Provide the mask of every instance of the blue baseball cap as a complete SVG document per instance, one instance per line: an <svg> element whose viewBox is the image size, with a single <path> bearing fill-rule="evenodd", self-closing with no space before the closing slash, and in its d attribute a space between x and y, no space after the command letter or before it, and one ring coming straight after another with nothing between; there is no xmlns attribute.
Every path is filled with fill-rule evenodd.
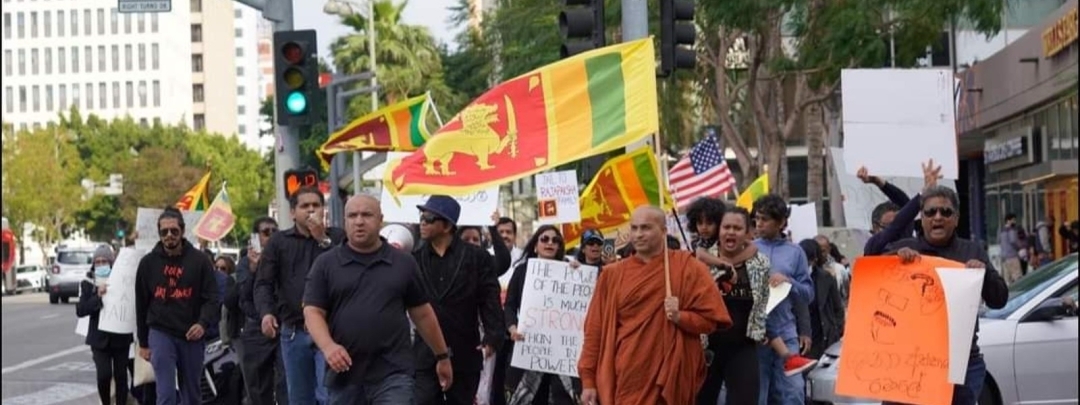
<svg viewBox="0 0 1080 405"><path fill-rule="evenodd" d="M581 244L586 244L591 241L597 241L603 243L605 239L601 232L595 229L588 229L582 234L581 239Z"/></svg>

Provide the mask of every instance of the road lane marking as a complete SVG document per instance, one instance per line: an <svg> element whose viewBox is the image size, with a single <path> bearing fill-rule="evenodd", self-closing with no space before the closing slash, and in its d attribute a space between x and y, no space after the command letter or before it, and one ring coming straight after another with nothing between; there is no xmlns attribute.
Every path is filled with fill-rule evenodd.
<svg viewBox="0 0 1080 405"><path fill-rule="evenodd" d="M46 315L41 318L42 320L55 318L61 316L58 314L48 314L50 315Z"/></svg>
<svg viewBox="0 0 1080 405"><path fill-rule="evenodd" d="M96 393L96 385L88 384L60 383L39 391L2 400L2 405L49 405L61 403L89 396Z"/></svg>
<svg viewBox="0 0 1080 405"><path fill-rule="evenodd" d="M89 346L85 345L80 345L66 350L37 358L9 367L2 368L0 375L4 375L31 367L73 354L84 352L89 350ZM7 405L6 401L2 404Z"/></svg>

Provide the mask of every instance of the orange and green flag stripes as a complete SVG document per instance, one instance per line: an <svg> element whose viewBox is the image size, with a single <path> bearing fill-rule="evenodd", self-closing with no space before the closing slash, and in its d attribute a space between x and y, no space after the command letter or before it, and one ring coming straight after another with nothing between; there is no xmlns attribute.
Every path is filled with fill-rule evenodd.
<svg viewBox="0 0 1080 405"><path fill-rule="evenodd" d="M475 100L432 136L422 148L406 157L390 162L384 175L384 184L392 194L442 194L461 195L520 178L567 163L627 146L658 130L654 51L651 39L643 39L591 51L548 65L496 86Z"/></svg>
<svg viewBox="0 0 1080 405"><path fill-rule="evenodd" d="M208 188L211 176L211 172L208 171L195 186L185 193L175 205L176 208L181 211L205 211L209 205Z"/></svg>
<svg viewBox="0 0 1080 405"><path fill-rule="evenodd" d="M764 173L758 178L745 190L740 194L737 200L737 206L741 207L749 211L752 211L754 202L761 197L767 195L769 192L769 187L767 168Z"/></svg>
<svg viewBox="0 0 1080 405"><path fill-rule="evenodd" d="M321 161L324 170L328 169L332 155L341 152L364 151L416 151L431 137L425 123L430 109L430 99L427 93L383 108L356 119L340 130L331 135L327 141L318 149L317 154Z"/></svg>
<svg viewBox="0 0 1080 405"><path fill-rule="evenodd" d="M628 154L619 156L607 161L580 196L580 211L582 219L580 223L563 225L562 230L567 247L572 248L580 243L580 234L587 229L597 229L606 235L629 223L630 215L635 208L645 205L660 207L667 210L675 205L665 183L661 183L657 160L650 148L640 148Z"/></svg>

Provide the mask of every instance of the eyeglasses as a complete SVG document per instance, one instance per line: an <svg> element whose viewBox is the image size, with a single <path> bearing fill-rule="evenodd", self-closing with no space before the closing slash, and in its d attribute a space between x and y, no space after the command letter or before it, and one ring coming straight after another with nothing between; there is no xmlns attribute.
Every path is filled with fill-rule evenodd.
<svg viewBox="0 0 1080 405"><path fill-rule="evenodd" d="M258 232L264 236L271 236L273 233L278 231L278 229L276 228L270 227L272 228L268 228L260 229Z"/></svg>
<svg viewBox="0 0 1080 405"><path fill-rule="evenodd" d="M563 242L561 237L555 236L548 236L544 235L539 238L539 242L541 243L548 244L560 244Z"/></svg>
<svg viewBox="0 0 1080 405"><path fill-rule="evenodd" d="M216 266L216 269L219 271L224 272L228 272L228 268L224 266Z"/></svg>
<svg viewBox="0 0 1080 405"><path fill-rule="evenodd" d="M420 215L420 219L421 223L425 224L429 224L429 225L441 220L443 218L441 218L437 216L428 214Z"/></svg>
<svg viewBox="0 0 1080 405"><path fill-rule="evenodd" d="M924 209L922 214L926 218L933 218L940 214L944 218L952 218L955 214L955 210L951 208L947 207L933 207Z"/></svg>
<svg viewBox="0 0 1080 405"><path fill-rule="evenodd" d="M163 229L159 229L159 235L160 237L164 237L170 235L178 236L181 235L182 231L178 228L161 228Z"/></svg>

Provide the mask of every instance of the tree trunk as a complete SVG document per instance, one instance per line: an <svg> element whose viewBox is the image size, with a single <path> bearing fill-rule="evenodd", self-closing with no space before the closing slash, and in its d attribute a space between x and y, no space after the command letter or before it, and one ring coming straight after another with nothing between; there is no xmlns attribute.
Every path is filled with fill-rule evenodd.
<svg viewBox="0 0 1080 405"><path fill-rule="evenodd" d="M824 224L823 215L823 207L825 168L824 155L825 131L823 119L823 109L817 105L813 105L804 110L804 119L806 142L808 150L807 196L808 202L816 202L816 215L818 224Z"/></svg>

